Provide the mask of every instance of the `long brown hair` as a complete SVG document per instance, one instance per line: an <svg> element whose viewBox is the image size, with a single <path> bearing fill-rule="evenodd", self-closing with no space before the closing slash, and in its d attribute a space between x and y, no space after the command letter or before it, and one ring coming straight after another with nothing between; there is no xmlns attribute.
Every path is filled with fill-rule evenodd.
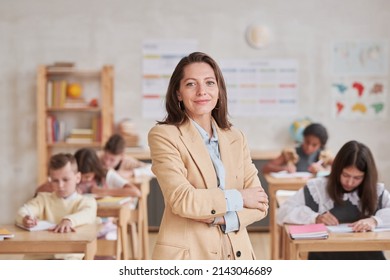
<svg viewBox="0 0 390 280"><path fill-rule="evenodd" d="M79 170L81 174L92 173L94 173L97 183L102 183L102 182L105 178L107 172L103 167L96 153L96 151L90 148L82 148L78 150L77 150L75 154L75 156L78 166Z"/></svg>
<svg viewBox="0 0 390 280"><path fill-rule="evenodd" d="M340 179L344 168L349 167L356 167L359 171L364 172L364 179L358 187L358 194L360 198L363 217L368 217L372 215L376 212L378 203L377 185L378 179L378 174L375 162L372 154L369 148L365 145L356 141L349 141L343 145L337 154L332 165L332 169L328 179L327 190L330 197L337 204L342 204L343 190Z"/></svg>
<svg viewBox="0 0 390 280"><path fill-rule="evenodd" d="M219 99L216 106L212 111L212 115L219 127L223 129L229 129L232 125L228 120L227 97L226 85L221 71L216 61L206 54L201 52L194 52L181 59L174 70L170 79L166 95L165 104L167 114L164 120L156 122L159 124L172 124L177 126L187 121L188 117L185 112L183 103L179 101L176 94L180 87L180 82L184 76L184 71L185 67L193 63L199 63L203 62L209 64L212 69L213 69L219 89Z"/></svg>

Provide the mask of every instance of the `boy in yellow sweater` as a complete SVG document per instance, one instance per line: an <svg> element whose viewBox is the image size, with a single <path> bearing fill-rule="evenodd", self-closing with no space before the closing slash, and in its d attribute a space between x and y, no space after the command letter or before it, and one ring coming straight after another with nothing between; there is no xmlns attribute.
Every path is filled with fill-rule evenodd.
<svg viewBox="0 0 390 280"><path fill-rule="evenodd" d="M19 209L16 219L17 223L29 228L35 226L38 220L46 220L57 225L52 229L56 233L66 233L74 231L77 226L88 224L92 224L96 222L97 206L96 200L92 197L83 196L76 191L77 184L80 182L81 175L78 169L77 162L73 155L60 153L52 156L49 163L49 179L54 190L53 192L41 192L34 198L29 201ZM32 259L79 259L83 258L83 254L57 254L48 256L25 256L25 258Z"/></svg>

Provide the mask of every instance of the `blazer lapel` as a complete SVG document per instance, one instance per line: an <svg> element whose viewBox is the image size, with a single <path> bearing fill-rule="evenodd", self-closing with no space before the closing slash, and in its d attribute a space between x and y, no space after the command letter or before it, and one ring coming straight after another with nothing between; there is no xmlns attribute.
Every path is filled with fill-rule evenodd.
<svg viewBox="0 0 390 280"><path fill-rule="evenodd" d="M182 132L180 137L187 149L191 155L201 174L203 178L206 188L213 188L217 187L217 180L215 170L209 154L207 149L204 144L203 140L200 134L196 128L190 120L178 128Z"/></svg>
<svg viewBox="0 0 390 280"><path fill-rule="evenodd" d="M225 185L228 189L230 185L229 182L233 182L235 179L233 175L229 170L233 170L234 166L234 162L238 160L233 157L238 154L234 151L238 148L235 146L236 139L229 137L229 135L233 135L219 128L215 122L215 126L218 134L219 149L221 157L225 170Z"/></svg>

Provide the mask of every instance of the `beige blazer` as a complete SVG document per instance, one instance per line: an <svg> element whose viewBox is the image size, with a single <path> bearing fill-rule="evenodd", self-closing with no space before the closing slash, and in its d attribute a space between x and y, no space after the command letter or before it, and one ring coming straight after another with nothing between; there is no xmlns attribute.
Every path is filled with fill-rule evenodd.
<svg viewBox="0 0 390 280"><path fill-rule="evenodd" d="M222 238L223 234L219 226L211 226L193 219L213 218L219 216L223 216L226 212L226 203L223 191L217 187L217 177L209 154L197 129L192 122L188 121L179 127L171 125L157 125L150 130L148 137L152 162L152 171L156 176L164 197L165 208L152 259L191 259L196 260L221 259ZM251 160L245 137L241 132L234 128L228 131L220 130L215 123L217 130L221 157L226 173L226 189L238 189L261 186L258 176L258 172ZM256 259L253 250L246 228L249 225L265 217L267 212L246 208L238 212L240 227L238 231L227 234L233 249L235 259Z"/></svg>

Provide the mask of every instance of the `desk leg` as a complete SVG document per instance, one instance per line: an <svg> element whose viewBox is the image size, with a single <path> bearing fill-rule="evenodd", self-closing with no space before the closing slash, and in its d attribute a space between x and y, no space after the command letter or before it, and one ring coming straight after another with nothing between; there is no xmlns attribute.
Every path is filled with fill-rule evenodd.
<svg viewBox="0 0 390 280"><path fill-rule="evenodd" d="M87 244L85 250L85 254L84 259L87 260L94 260L95 254L96 256L97 248L97 241L95 238L93 241Z"/></svg>
<svg viewBox="0 0 390 280"><path fill-rule="evenodd" d="M130 220L130 209L123 207L122 207L120 211L118 222L118 230L119 228L118 235L118 242L120 239L121 243L121 249L123 256L124 261L129 259L129 238L127 229L129 218ZM120 253L119 256L121 255Z"/></svg>
<svg viewBox="0 0 390 280"><path fill-rule="evenodd" d="M277 207L276 196L276 192L271 184L269 185L270 205L270 230L271 250L271 260L275 260L279 259L279 237L277 232L276 215Z"/></svg>
<svg viewBox="0 0 390 280"><path fill-rule="evenodd" d="M299 255L299 251L297 247L291 242L290 243L289 250L289 254L288 258L291 260L298 260L300 259Z"/></svg>

